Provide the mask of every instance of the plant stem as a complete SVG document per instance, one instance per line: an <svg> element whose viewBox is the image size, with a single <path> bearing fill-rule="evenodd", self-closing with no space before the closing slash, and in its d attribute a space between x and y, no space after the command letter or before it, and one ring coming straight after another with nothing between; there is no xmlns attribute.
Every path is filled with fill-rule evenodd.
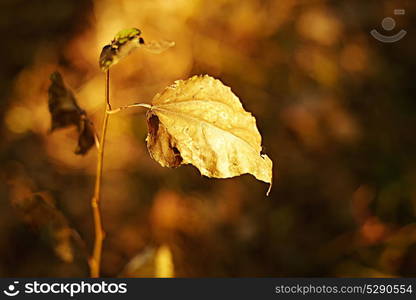
<svg viewBox="0 0 416 300"><path fill-rule="evenodd" d="M103 169L103 164L105 141L107 131L109 115L106 111L111 111L110 96L110 70L106 70L105 95L106 106L102 125L102 129L97 154L97 161L96 176L94 194L91 200L91 204L93 213L95 237L94 246L92 256L90 259L90 273L91 277L96 278L100 276L100 267L103 241L105 237L105 233L103 229L101 212L100 201L101 184Z"/></svg>
<svg viewBox="0 0 416 300"><path fill-rule="evenodd" d="M113 110L107 110L107 114L114 114L126 109L136 107L142 107L150 109L152 108L152 106L148 104L138 103L132 103L134 104L124 105L126 106L121 106Z"/></svg>

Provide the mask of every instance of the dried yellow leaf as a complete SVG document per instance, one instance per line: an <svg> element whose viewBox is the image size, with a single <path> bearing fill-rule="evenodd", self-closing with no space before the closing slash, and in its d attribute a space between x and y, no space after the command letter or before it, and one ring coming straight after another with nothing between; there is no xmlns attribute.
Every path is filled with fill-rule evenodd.
<svg viewBox="0 0 416 300"><path fill-rule="evenodd" d="M245 111L238 97L234 95L231 89L212 77L206 76L195 76L185 81L179 80L154 97L151 108L147 114L149 132L146 141L151 157L163 166L174 167L185 164L191 164L198 168L202 175L218 178L228 178L248 173L271 185L272 181L272 162L267 155L261 154L261 136L257 128L255 119L249 112Z"/></svg>

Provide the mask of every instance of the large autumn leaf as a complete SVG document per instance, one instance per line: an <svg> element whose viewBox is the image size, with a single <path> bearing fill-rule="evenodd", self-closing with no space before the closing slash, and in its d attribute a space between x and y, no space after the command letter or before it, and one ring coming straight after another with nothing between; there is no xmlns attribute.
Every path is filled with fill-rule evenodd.
<svg viewBox="0 0 416 300"><path fill-rule="evenodd" d="M185 164L191 164L198 168L202 175L218 178L228 178L248 173L253 175L258 179L271 185L272 179L272 162L267 155L261 153L261 136L256 126L256 120L249 112L245 111L237 96L234 95L231 89L212 77L206 76L195 76L185 81L179 80L154 97L151 108L147 114L149 133L146 140L149 151L152 157L163 166L174 167Z"/></svg>

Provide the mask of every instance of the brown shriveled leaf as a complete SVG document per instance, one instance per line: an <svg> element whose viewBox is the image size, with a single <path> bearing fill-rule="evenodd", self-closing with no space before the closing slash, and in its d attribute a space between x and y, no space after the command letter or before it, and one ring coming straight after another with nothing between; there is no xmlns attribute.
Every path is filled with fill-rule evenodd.
<svg viewBox="0 0 416 300"><path fill-rule="evenodd" d="M272 162L267 155L262 154L261 137L256 125L256 120L250 113L245 111L238 98L232 93L231 89L212 77L206 76L195 76L185 81L179 80L154 97L151 108L147 114L149 132L146 141L151 157L163 166L170 167L175 167L186 164L191 164L198 168L203 176L219 178L228 178L248 173L271 185L272 181Z"/></svg>
<svg viewBox="0 0 416 300"><path fill-rule="evenodd" d="M141 44L144 43L143 38L141 38L141 31L136 28L130 28L119 31L109 45L104 46L100 55L99 61L100 69L105 72L113 65L117 63L122 58L129 54Z"/></svg>
<svg viewBox="0 0 416 300"><path fill-rule="evenodd" d="M49 99L48 101L48 105L52 121L51 132L56 129L65 128L71 126L76 126L79 132L78 145L75 151L76 154L86 154L95 143L95 134L93 124L88 118L85 111L80 108L72 91L66 87L60 72L53 72L50 77L51 83L48 92Z"/></svg>
<svg viewBox="0 0 416 300"><path fill-rule="evenodd" d="M165 40L146 42L141 35L141 31L136 28L128 28L118 32L113 39L110 44L104 46L101 52L99 60L99 64L101 71L105 72L113 65L117 64L122 58L128 55L137 48L142 48L147 51L155 54L159 54L163 52L169 48L174 46L176 44L174 42Z"/></svg>

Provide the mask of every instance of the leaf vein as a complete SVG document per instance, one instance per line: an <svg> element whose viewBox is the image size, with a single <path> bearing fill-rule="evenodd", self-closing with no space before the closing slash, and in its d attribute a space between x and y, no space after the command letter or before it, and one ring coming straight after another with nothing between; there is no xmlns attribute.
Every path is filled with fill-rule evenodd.
<svg viewBox="0 0 416 300"><path fill-rule="evenodd" d="M233 133L229 131L225 130L218 126L214 124L207 121L190 116L179 112L160 108L160 106L154 106L153 105L152 110L158 110L164 112L171 113L186 119L190 119L195 121L198 122L207 124L230 135L231 135L237 139L242 141L257 154L259 154L259 150L258 152L249 142Z"/></svg>

